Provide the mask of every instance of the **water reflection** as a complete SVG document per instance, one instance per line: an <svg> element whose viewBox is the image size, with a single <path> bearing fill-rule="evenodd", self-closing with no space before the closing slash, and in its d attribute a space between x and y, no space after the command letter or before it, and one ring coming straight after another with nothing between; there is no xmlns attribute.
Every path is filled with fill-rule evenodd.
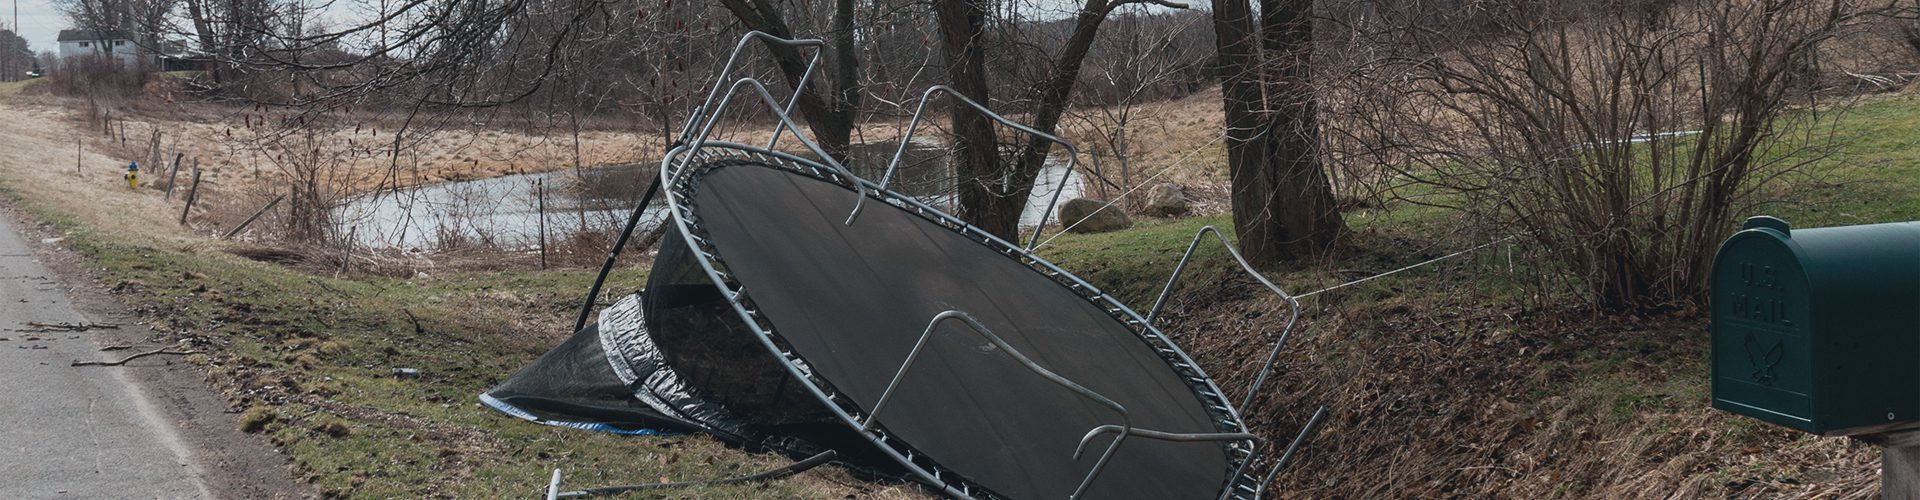
<svg viewBox="0 0 1920 500"><path fill-rule="evenodd" d="M530 248L539 244L541 206L536 185L545 185L545 227L550 239L583 230L616 232L648 186L656 163L647 163L444 183L358 196L334 209L341 232L351 232L360 244L377 247L430 249L470 242L505 248ZM950 149L917 142L909 147L889 189L951 212L957 185ZM1079 175L1051 162L1039 175L1021 220L1022 226L1036 226L1063 174L1068 180L1060 201L1079 196L1083 185ZM846 164L858 175L878 182L899 143L869 143L851 147ZM644 214L640 230L647 231L664 220L667 214L659 198Z"/></svg>

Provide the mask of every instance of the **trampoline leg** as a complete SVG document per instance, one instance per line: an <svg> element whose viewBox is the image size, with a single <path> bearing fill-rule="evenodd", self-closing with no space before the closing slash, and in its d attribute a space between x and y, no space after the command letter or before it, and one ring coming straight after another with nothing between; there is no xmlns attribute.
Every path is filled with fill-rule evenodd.
<svg viewBox="0 0 1920 500"><path fill-rule="evenodd" d="M640 203L632 212L592 285L579 313L573 331L577 332L583 329L595 305L599 292L617 259L660 186L660 180L656 178L643 196Z"/></svg>
<svg viewBox="0 0 1920 500"><path fill-rule="evenodd" d="M1273 468L1262 480L1256 489L1255 498L1260 497L1269 483L1273 481L1289 462L1303 442L1312 436L1323 419L1326 412L1326 407L1321 405L1276 462Z"/></svg>

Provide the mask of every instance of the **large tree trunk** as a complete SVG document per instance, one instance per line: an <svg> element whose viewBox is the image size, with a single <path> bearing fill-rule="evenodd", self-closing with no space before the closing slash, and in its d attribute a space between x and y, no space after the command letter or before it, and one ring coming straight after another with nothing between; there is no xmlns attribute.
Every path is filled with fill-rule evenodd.
<svg viewBox="0 0 1920 500"><path fill-rule="evenodd" d="M1013 241L1018 239L1018 221L1026 197L1012 198L1005 195L1010 175L1002 170L993 123L983 114L955 100L950 100L950 117L956 148L960 217L992 234ZM985 6L982 0L943 0L936 2L936 18L942 40L942 53L950 86L964 96L985 105L989 100L984 61Z"/></svg>
<svg viewBox="0 0 1920 500"><path fill-rule="evenodd" d="M798 96L797 108L805 118L814 139L832 156L843 159L848 151L860 97L856 53L852 28L853 0L836 0L831 39L833 56L822 58L835 78L833 91L827 92L813 86ZM722 4L747 28L783 38L794 38L793 34L778 9L766 0L722 0ZM766 42L765 47L772 53L780 71L791 87L798 88L810 57L797 48ZM733 82L721 82L729 86Z"/></svg>
<svg viewBox="0 0 1920 500"><path fill-rule="evenodd" d="M1267 199L1267 211L1276 215L1277 226L1270 229L1288 256L1310 256L1324 253L1345 229L1331 186L1320 159L1317 103L1311 82L1313 42L1313 0L1262 0L1262 30L1268 67L1272 69L1268 97L1273 116L1268 125L1273 137L1268 160L1273 192Z"/></svg>
<svg viewBox="0 0 1920 500"><path fill-rule="evenodd" d="M1310 83L1311 56L1311 0L1262 0L1260 29L1256 33L1248 0L1213 0L1213 9L1225 118L1231 205L1240 251L1256 266L1267 267L1282 260L1323 253L1345 229L1328 180L1319 161L1316 110Z"/></svg>
<svg viewBox="0 0 1920 500"><path fill-rule="evenodd" d="M1256 263L1270 263L1281 251L1266 234L1265 202L1271 190L1269 178L1263 174L1263 160L1268 134L1262 134L1261 112L1266 106L1265 95L1257 69L1259 65L1259 53L1253 31L1252 13L1247 0L1212 0L1213 20L1223 102L1225 136L1224 140L1230 184L1230 205L1241 252Z"/></svg>

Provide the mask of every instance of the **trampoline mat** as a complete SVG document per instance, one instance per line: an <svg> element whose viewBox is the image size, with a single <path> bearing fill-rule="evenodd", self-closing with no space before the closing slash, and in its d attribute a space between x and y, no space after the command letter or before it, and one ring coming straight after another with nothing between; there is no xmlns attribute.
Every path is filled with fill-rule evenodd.
<svg viewBox="0 0 1920 500"><path fill-rule="evenodd" d="M756 310L802 361L800 368L831 385L820 390L846 397L865 413L878 399L931 318L947 310L966 311L1033 361L1127 407L1135 427L1178 433L1235 431L1218 424L1194 389L1144 340L1102 307L1019 261L1018 257L895 206L870 199L855 225L843 224L857 196L846 187L748 160L720 160L709 165L680 190L693 230L745 294L744 305ZM944 322L876 421L888 435L949 471L1002 497L1063 499L1073 491L1111 439L1096 439L1080 459L1072 457L1080 438L1096 426L1123 423L1117 413L1041 378L959 322ZM1130 437L1086 494L1090 498L1215 498L1225 488L1234 464L1223 442L1178 443Z"/></svg>

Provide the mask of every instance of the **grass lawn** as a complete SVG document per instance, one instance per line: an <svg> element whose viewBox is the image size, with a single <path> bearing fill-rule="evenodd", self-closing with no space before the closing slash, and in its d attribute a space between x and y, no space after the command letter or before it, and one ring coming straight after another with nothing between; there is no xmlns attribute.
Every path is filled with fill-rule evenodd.
<svg viewBox="0 0 1920 500"><path fill-rule="evenodd" d="M1915 96L1897 96L1873 100L1843 112L1834 129L1834 140L1840 145L1834 153L1810 166L1806 174L1789 179L1791 197L1787 202L1765 207L1761 211L1777 214L1798 227L1816 227L1920 220L1920 99Z"/></svg>
<svg viewBox="0 0 1920 500"><path fill-rule="evenodd" d="M553 468L564 469L569 487L707 479L743 474L785 464L785 457L748 454L703 436L637 438L537 425L508 417L476 403L476 396L562 340L591 272L583 270L464 273L410 280L376 277L333 279L228 255L121 245L85 228L68 227L75 248L95 260L116 295L154 320L160 330L211 355L193 356L242 413L243 428L263 435L285 450L300 471L296 478L314 482L325 495L370 498L421 497L495 498L532 496L542 491ZM862 483L831 469L796 480L679 492L706 497L832 498L900 488ZM633 289L645 281L643 271L626 269L610 278L611 289ZM419 369L419 377L395 377L395 368Z"/></svg>
<svg viewBox="0 0 1920 500"><path fill-rule="evenodd" d="M48 80L44 78L31 79L8 82L0 82L0 95L8 95L17 94L30 87L43 84Z"/></svg>

